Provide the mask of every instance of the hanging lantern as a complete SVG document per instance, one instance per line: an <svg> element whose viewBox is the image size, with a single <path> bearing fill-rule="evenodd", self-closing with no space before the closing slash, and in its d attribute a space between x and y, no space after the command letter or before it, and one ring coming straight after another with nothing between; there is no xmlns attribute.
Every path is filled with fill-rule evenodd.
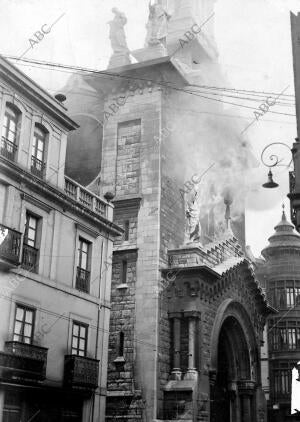
<svg viewBox="0 0 300 422"><path fill-rule="evenodd" d="M265 188L275 188L279 186L273 179L273 175L271 169L273 167L280 166L289 167L292 162L292 158L291 160L288 164L284 164L282 159L280 159L277 155L273 153L268 157L266 162L265 157L265 153L269 148L273 148L274 145L287 147L290 152L292 152L291 151L290 147L286 144L282 142L273 142L265 147L262 152L261 155L261 160L263 164L264 165L269 168L268 177L268 181L262 185Z"/></svg>
<svg viewBox="0 0 300 422"><path fill-rule="evenodd" d="M279 186L275 181L274 183L272 171L270 170L269 169L268 176L268 181L262 185L265 188L275 188Z"/></svg>

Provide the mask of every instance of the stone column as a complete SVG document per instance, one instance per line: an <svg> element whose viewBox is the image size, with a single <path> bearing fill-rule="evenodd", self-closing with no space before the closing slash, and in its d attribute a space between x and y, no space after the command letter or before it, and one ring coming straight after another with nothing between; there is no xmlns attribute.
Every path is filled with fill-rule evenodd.
<svg viewBox="0 0 300 422"><path fill-rule="evenodd" d="M196 323L199 316L197 312L186 312L185 311L184 316L188 318L188 370L186 374L185 379L196 379L198 373L196 369L195 355L196 351L195 349L196 343L196 334L197 336L196 329L197 325Z"/></svg>
<svg viewBox="0 0 300 422"><path fill-rule="evenodd" d="M230 402L230 415L231 419L229 419L233 422L238 422L239 420L239 415L237 415L237 386L236 382L230 382L228 385L229 396Z"/></svg>
<svg viewBox="0 0 300 422"><path fill-rule="evenodd" d="M251 381L252 380L246 381L247 380L243 381L239 381L239 392L241 403L241 422L253 422L254 418L253 407L253 396L256 386L255 382Z"/></svg>
<svg viewBox="0 0 300 422"><path fill-rule="evenodd" d="M171 316L169 317L173 319L173 343L174 347L173 358L173 368L171 374L171 378L174 380L181 380L182 374L181 369L180 358L181 356L180 351L181 347L180 347L181 325L181 313L173 313L169 315Z"/></svg>

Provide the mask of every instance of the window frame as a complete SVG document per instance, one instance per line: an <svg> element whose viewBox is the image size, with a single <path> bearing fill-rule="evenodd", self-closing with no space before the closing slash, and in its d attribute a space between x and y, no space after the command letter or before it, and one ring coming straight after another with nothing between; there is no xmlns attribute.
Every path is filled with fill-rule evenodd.
<svg viewBox="0 0 300 422"><path fill-rule="evenodd" d="M127 279L128 265L128 261L127 259L123 259L121 262L121 284L127 284Z"/></svg>
<svg viewBox="0 0 300 422"><path fill-rule="evenodd" d="M42 217L36 214L29 209L26 209L25 214L25 222L23 238L22 243L21 266L31 272L38 273L39 261L40 257L39 257L41 238L42 234L41 231ZM31 227L28 226L28 220L29 222L31 217L36 220L35 236L34 241L34 247L28 242L28 232ZM36 261L34 266L29 267L24 261L24 255L26 247L30 256L30 252L31 253L36 255Z"/></svg>
<svg viewBox="0 0 300 422"><path fill-rule="evenodd" d="M288 351L288 352L300 350L300 321L294 320L285 320L269 319L269 327L274 327L271 331L269 336L269 340L270 350L273 352L277 352Z"/></svg>
<svg viewBox="0 0 300 422"><path fill-rule="evenodd" d="M13 104L9 102L6 102L5 107L3 119L4 119L1 130L1 137L3 137L10 142L11 142L15 145L18 145L18 139L19 139L21 115L22 115L21 111ZM10 122L11 122L14 121L15 125L15 131L14 133L10 128ZM9 132L13 132L14 135L14 140L12 141L9 138ZM16 119L12 118L11 118L13 113ZM12 113L10 114L8 113L8 109ZM6 127L5 125L8 121L8 125ZM6 119L7 117L7 121L6 123Z"/></svg>
<svg viewBox="0 0 300 422"><path fill-rule="evenodd" d="M86 323L77 320L73 320L72 323L71 342L71 355L74 355L82 357L87 357L88 339L88 333L89 325ZM84 346L84 355L80 355L78 352L83 350L79 348L80 340L82 340L83 338L85 343ZM84 338L80 336L80 330L83 326L84 327L86 331L85 332L86 334ZM77 324L79 331L78 330L79 336L75 336L74 333L74 328ZM77 344L76 349L73 345L73 339L76 338L77 340ZM74 353L73 350L76 350L77 353Z"/></svg>
<svg viewBox="0 0 300 422"><path fill-rule="evenodd" d="M125 340L125 335L124 331L120 331L119 333L118 350L118 357L124 357Z"/></svg>
<svg viewBox="0 0 300 422"><path fill-rule="evenodd" d="M124 222L124 241L129 241L130 224L130 220L129 219L125 219Z"/></svg>
<svg viewBox="0 0 300 422"><path fill-rule="evenodd" d="M30 159L30 164L31 172L39 177L43 178L45 177L46 163L46 158L48 142L49 132L47 128L43 125L35 121L32 136L31 148ZM42 157L38 159L38 152L41 151L38 147L39 145L39 141L42 142L43 147L42 152ZM36 166L37 162L40 162L40 169Z"/></svg>
<svg viewBox="0 0 300 422"><path fill-rule="evenodd" d="M83 270L86 271L90 272L91 264L91 251L92 243L88 240L82 236L79 235L78 241L78 245L77 252L78 253L77 260L77 267L78 267ZM86 268L82 267L82 254L84 253L86 253ZM82 250L81 246L83 243L87 245L87 251L85 252Z"/></svg>
<svg viewBox="0 0 300 422"><path fill-rule="evenodd" d="M39 217L33 213L26 211L25 222L24 236L23 243L24 244L33 248L38 249L37 246L37 242L39 227L39 223L40 217ZM29 226L30 218L34 219L36 222L36 226L34 230L35 232L34 242L34 246L28 243L28 233L29 229L33 229L33 228Z"/></svg>
<svg viewBox="0 0 300 422"><path fill-rule="evenodd" d="M26 344L33 344L35 327L36 317L36 308L26 305L17 302L15 308L14 322L13 329L13 341L14 341ZM28 325L31 325L31 330L30 343L26 343L24 342L24 338L29 336L24 336L24 331L26 322L26 313L27 311L32 312L33 316L32 317L32 323ZM19 308L23 309L24 313L22 321L17 320L17 311ZM21 322L22 325L21 334L17 334L15 331L16 326L16 322ZM18 336L22 338L22 340L15 340L15 336Z"/></svg>
<svg viewBox="0 0 300 422"><path fill-rule="evenodd" d="M286 280L273 280L268 282L267 292L270 299L271 303L275 308L282 309L290 309L294 308L298 305L300 305L300 280L295 279L291 280L290 278Z"/></svg>
<svg viewBox="0 0 300 422"><path fill-rule="evenodd" d="M270 374L271 396L274 401L280 398L286 398L290 396L291 392L292 370L296 366L296 361L288 360L282 360L278 361L274 361L271 365L270 370ZM284 388L282 389L282 385Z"/></svg>

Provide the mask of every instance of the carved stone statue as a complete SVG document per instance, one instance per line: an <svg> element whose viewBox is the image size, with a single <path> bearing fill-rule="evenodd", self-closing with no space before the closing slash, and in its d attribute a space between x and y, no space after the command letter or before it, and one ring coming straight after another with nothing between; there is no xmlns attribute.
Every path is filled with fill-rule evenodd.
<svg viewBox="0 0 300 422"><path fill-rule="evenodd" d="M166 11L161 4L156 3L152 5L150 0L149 5L149 15L148 22L146 26L147 30L146 41L146 46L164 45L166 44L167 30L168 21L171 17Z"/></svg>
<svg viewBox="0 0 300 422"><path fill-rule="evenodd" d="M112 68L127 65L131 63L130 58L130 53L127 44L125 32L124 27L127 22L127 19L124 13L120 12L117 8L113 8L112 11L115 16L113 20L109 22L110 27L109 36L113 53L108 64L108 68Z"/></svg>
<svg viewBox="0 0 300 422"><path fill-rule="evenodd" d="M121 53L123 52L128 53L129 51L127 44L126 37L124 29L125 24L127 23L127 19L124 13L120 12L117 8L112 8L112 11L115 15L114 19L109 22L110 28L109 37L111 42L111 46L114 53Z"/></svg>
<svg viewBox="0 0 300 422"><path fill-rule="evenodd" d="M195 242L199 243L200 241L201 234L200 213L200 208L199 204L197 200L197 193L196 193L193 198L192 200L187 203L186 216L187 221L186 224L186 242Z"/></svg>

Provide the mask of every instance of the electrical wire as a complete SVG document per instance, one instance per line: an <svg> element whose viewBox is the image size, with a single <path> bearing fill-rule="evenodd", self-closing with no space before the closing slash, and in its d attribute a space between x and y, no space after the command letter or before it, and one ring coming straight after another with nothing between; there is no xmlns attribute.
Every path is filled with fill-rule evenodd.
<svg viewBox="0 0 300 422"><path fill-rule="evenodd" d="M71 70L69 69L75 70L78 72L88 72L89 76L96 75L99 77L107 76L111 79L116 77L121 78L128 80L136 80L140 81L153 82L157 84L174 90L179 91L193 95L210 100L217 101L222 103L250 109L257 110L256 108L234 103L208 97L198 94L185 88L180 88L170 84L172 82L157 81L150 79L143 78L139 77L127 76L122 74L105 71L99 71L82 67L66 65L58 63L54 63L45 61L37 60L25 59L21 59L21 61L27 62L44 66L48 66L52 68L66 69ZM276 112L269 110L268 112L275 114L279 114L296 117L295 115L284 113ZM14 60L18 60L17 56L3 56ZM192 86L203 88L205 86L197 85L193 84ZM75 72L69 72L72 73L77 73ZM215 87L209 87L212 88L217 88Z"/></svg>

